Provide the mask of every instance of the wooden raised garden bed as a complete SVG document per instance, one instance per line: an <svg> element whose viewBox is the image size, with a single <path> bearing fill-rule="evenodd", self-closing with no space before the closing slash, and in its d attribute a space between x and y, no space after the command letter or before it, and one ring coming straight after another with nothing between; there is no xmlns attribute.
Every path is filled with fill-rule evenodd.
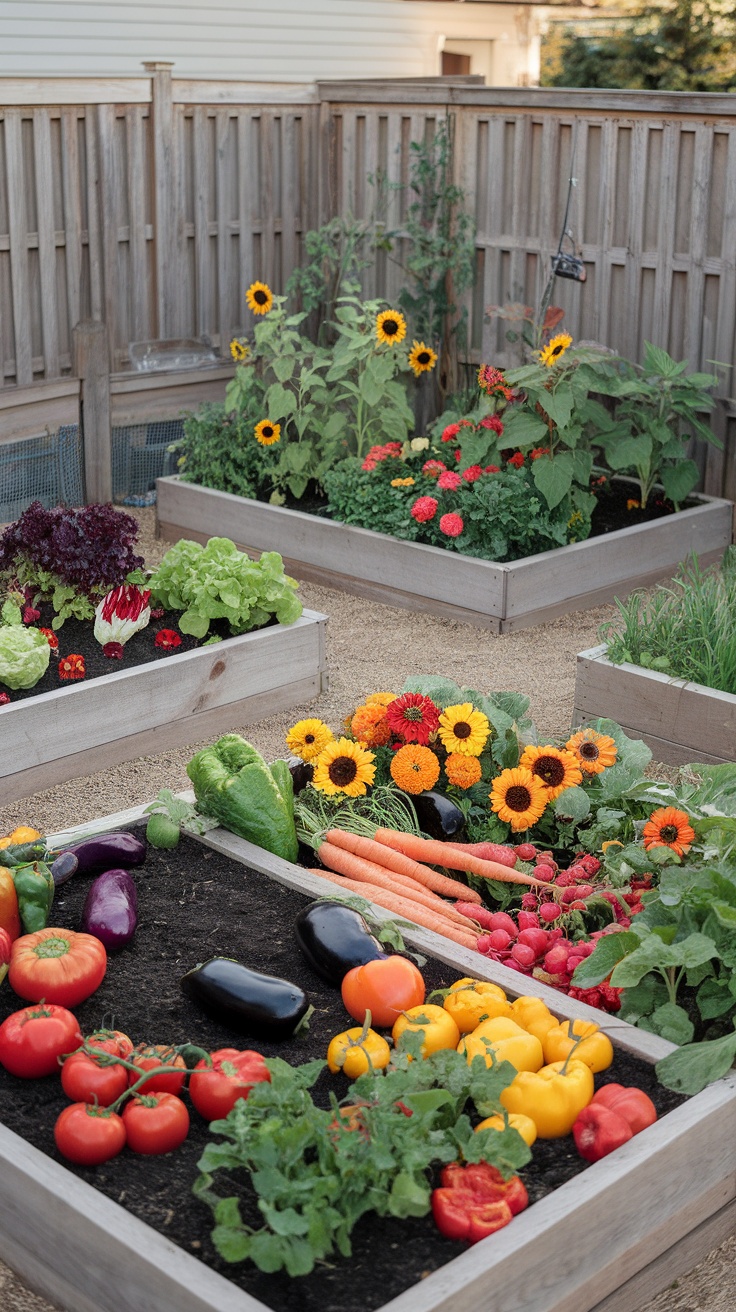
<svg viewBox="0 0 736 1312"><path fill-rule="evenodd" d="M132 759L214 736L310 700L326 688L325 615L306 610L294 624L272 626L193 650L0 706L0 735L6 750L0 756L0 793L5 804L68 779L93 773Z"/></svg>
<svg viewBox="0 0 736 1312"><path fill-rule="evenodd" d="M736 1079L730 1075L666 1114L617 1152L578 1174L529 1207L512 1225L442 1265L376 1309L383 1285L366 1288L366 1304L378 1312L520 1312L632 1312L696 1263L731 1232L736 1211ZM69 1312L264 1312L267 1305L134 1216L90 1184L0 1124L0 1256L29 1284ZM215 829L200 840L206 848L243 864L242 887L258 898L261 888L273 908L292 890L309 897L333 893L332 885L223 831ZM601 1019L602 1014L419 928L405 934L409 943L458 973L497 981L513 995L532 989L560 1015ZM670 1044L610 1016L603 1021L618 1050L651 1064L673 1049ZM141 816L140 808L84 828L110 829ZM104 1166L100 1188L117 1196L116 1162ZM180 890L196 908L194 889L185 877L171 894L173 904ZM404 1223L392 1222L396 1262L400 1262ZM165 883L176 879L176 853L166 853ZM171 998L163 998L164 1018L176 1014L174 979ZM173 954L188 957L199 949L196 937ZM5 1120L11 1115L12 1087L5 1091ZM285 920L273 947L289 938ZM297 1288L287 1305L303 1306ZM160 933L156 919L141 930ZM241 917L239 931L247 941L247 926ZM303 1061L313 1055L306 1041ZM351 1274L347 1259L335 1259ZM369 1277L358 1265L359 1280Z"/></svg>
<svg viewBox="0 0 736 1312"><path fill-rule="evenodd" d="M602 645L577 654L573 723L579 725L598 717L614 718L630 734L647 742L657 761L678 765L694 762L713 764L730 763L736 761L736 696L629 663L613 664L606 657L607 646Z"/></svg>
<svg viewBox="0 0 736 1312"><path fill-rule="evenodd" d="M733 503L722 499L700 496L698 505L672 515L508 563L489 562L426 545L403 541L358 527L240 497L169 477L157 480L157 511L160 536L171 542L185 537L205 542L211 536L226 535L251 554L274 549L283 556L286 569L296 577L365 596L388 604L426 611L501 632L536 624L575 610L596 605L667 576L691 553L697 553L703 565L718 561L732 539Z"/></svg>

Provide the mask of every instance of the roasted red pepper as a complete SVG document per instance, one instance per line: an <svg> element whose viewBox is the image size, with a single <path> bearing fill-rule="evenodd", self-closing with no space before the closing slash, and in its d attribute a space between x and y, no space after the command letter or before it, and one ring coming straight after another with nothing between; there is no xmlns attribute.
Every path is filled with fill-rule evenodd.
<svg viewBox="0 0 736 1312"><path fill-rule="evenodd" d="M444 1167L441 1176L441 1187L433 1191L432 1200L433 1217L438 1228L445 1237L474 1243L506 1225L514 1216L528 1205L527 1191L518 1175L505 1180L498 1169L488 1163L483 1162L464 1166L458 1163Z"/></svg>

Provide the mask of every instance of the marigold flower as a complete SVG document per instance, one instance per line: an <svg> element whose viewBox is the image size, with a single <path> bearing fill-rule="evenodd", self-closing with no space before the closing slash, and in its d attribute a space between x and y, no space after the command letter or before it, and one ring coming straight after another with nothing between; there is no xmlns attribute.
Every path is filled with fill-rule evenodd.
<svg viewBox="0 0 736 1312"><path fill-rule="evenodd" d="M427 496L423 496L418 498L413 504L410 511L411 516L419 523L427 522L433 518L436 513L438 506L438 502L435 498Z"/></svg>
<svg viewBox="0 0 736 1312"><path fill-rule="evenodd" d="M368 751L359 744L346 738L342 738L328 744L316 760L312 786L330 797L340 792L352 797L365 795L368 785L372 785L375 775L374 754Z"/></svg>
<svg viewBox="0 0 736 1312"><path fill-rule="evenodd" d="M449 490L453 491L460 487L462 482L461 476L455 471L447 470L440 474L437 483L438 487L443 490Z"/></svg>
<svg viewBox="0 0 736 1312"><path fill-rule="evenodd" d="M480 422L479 426L493 431L499 436L503 435L504 425L499 415L493 414L484 417Z"/></svg>
<svg viewBox="0 0 736 1312"><path fill-rule="evenodd" d="M295 755L308 762L315 760L334 738L331 729L319 718L307 718L299 721L290 729L286 736L286 743L290 751Z"/></svg>
<svg viewBox="0 0 736 1312"><path fill-rule="evenodd" d="M462 534L464 527L464 523L460 515L454 512L448 512L441 517L439 523L440 531L446 535L452 537L457 537Z"/></svg>
<svg viewBox="0 0 736 1312"><path fill-rule="evenodd" d="M154 643L155 647L160 649L169 650L181 647L182 639L174 630L168 629L162 629L157 633Z"/></svg>
<svg viewBox="0 0 736 1312"><path fill-rule="evenodd" d="M628 511L636 508L640 508L640 501L635 498L628 498L626 503L626 507Z"/></svg>
<svg viewBox="0 0 736 1312"><path fill-rule="evenodd" d="M395 700L397 695L391 692L380 691L367 695L364 702L368 705L374 704L386 707Z"/></svg>
<svg viewBox="0 0 736 1312"><path fill-rule="evenodd" d="M643 837L645 850L663 846L670 848L679 856L685 855L690 849L697 836L686 813L674 807L664 807L654 811L644 826Z"/></svg>
<svg viewBox="0 0 736 1312"><path fill-rule="evenodd" d="M386 718L391 731L406 742L415 742L426 745L431 734L438 730L440 712L435 703L426 695L407 691L393 700L386 710Z"/></svg>
<svg viewBox="0 0 736 1312"><path fill-rule="evenodd" d="M411 476L406 478L398 478L391 481L390 485L393 487L400 487L411 486L415 484L415 479Z"/></svg>
<svg viewBox="0 0 736 1312"><path fill-rule="evenodd" d="M59 677L64 680L73 680L84 679L86 672L84 657L80 654L74 653L60 660L58 668L59 672Z"/></svg>
<svg viewBox="0 0 736 1312"><path fill-rule="evenodd" d="M456 753L479 757L489 737L491 727L488 719L484 713L474 708L471 702L446 707L440 716L438 732L443 745L448 754Z"/></svg>
<svg viewBox="0 0 736 1312"><path fill-rule="evenodd" d="M522 452L518 451L508 459L507 463L517 468L521 468L524 464L524 456Z"/></svg>
<svg viewBox="0 0 736 1312"><path fill-rule="evenodd" d="M390 769L391 777L400 789L411 794L418 794L432 789L439 778L440 764L436 755L429 747L416 743L411 743L400 747L391 760Z"/></svg>
<svg viewBox="0 0 736 1312"><path fill-rule="evenodd" d="M582 772L576 755L567 749L559 749L553 746L539 746L531 745L526 747L519 761L519 766L530 770L539 783L546 787L548 800L553 800L569 787L580 784L582 780Z"/></svg>
<svg viewBox="0 0 736 1312"><path fill-rule="evenodd" d="M385 746L390 741L391 731L386 718L386 707L374 703L369 705L367 703L357 708L351 720L350 731L355 739L369 747Z"/></svg>
<svg viewBox="0 0 736 1312"><path fill-rule="evenodd" d="M428 459L422 467L422 472L429 476L437 476L447 469L447 466L441 461L437 459Z"/></svg>
<svg viewBox="0 0 736 1312"><path fill-rule="evenodd" d="M482 769L478 757L453 752L445 760L445 771L449 782L458 787L466 789L479 782L482 774Z"/></svg>
<svg viewBox="0 0 736 1312"><path fill-rule="evenodd" d="M268 286L264 283L255 280L247 289L245 295L246 301L249 307L255 315L263 315L269 312L273 304L273 294Z"/></svg>
<svg viewBox="0 0 736 1312"><path fill-rule="evenodd" d="M475 482L478 478L482 477L483 471L482 467L479 465L474 465L469 467L463 472L462 477L463 480L469 483Z"/></svg>
<svg viewBox="0 0 736 1312"><path fill-rule="evenodd" d="M45 636L52 652L58 652L59 643L58 638L52 629L44 628L40 628L39 632Z"/></svg>
<svg viewBox="0 0 736 1312"><path fill-rule="evenodd" d="M617 749L614 739L606 735L601 734L591 728L580 731L570 737L565 744L566 748L575 754L583 772L587 774L598 774L615 763L617 755Z"/></svg>
<svg viewBox="0 0 736 1312"><path fill-rule="evenodd" d="M527 829L539 819L546 808L548 797L547 791L528 769L520 767L504 770L492 783L492 789L489 795L492 810L496 812L501 820L509 824L514 833Z"/></svg>

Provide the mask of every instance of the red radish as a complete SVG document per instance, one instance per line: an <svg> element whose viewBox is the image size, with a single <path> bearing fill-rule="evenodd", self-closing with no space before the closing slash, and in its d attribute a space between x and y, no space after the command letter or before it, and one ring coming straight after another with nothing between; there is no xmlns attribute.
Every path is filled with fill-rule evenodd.
<svg viewBox="0 0 736 1312"><path fill-rule="evenodd" d="M491 952L490 939L490 935L486 934L478 936L476 946L478 951L485 955L489 955Z"/></svg>
<svg viewBox="0 0 736 1312"><path fill-rule="evenodd" d="M549 947L548 935L546 931L540 928L532 928L524 930L519 934L517 942L525 946L529 946L535 952L535 959L545 953Z"/></svg>
<svg viewBox="0 0 736 1312"><path fill-rule="evenodd" d="M506 950L512 942L512 938L504 929L496 929L487 937L492 951L497 952Z"/></svg>
<svg viewBox="0 0 736 1312"><path fill-rule="evenodd" d="M521 901L521 905L524 910L535 911L539 904L539 900L536 894L532 893L526 893L522 895Z"/></svg>
<svg viewBox="0 0 736 1312"><path fill-rule="evenodd" d="M473 903L468 903L459 901L455 903L455 910L464 916L475 921L485 929L493 929L491 922L494 915L485 907L479 906Z"/></svg>
<svg viewBox="0 0 736 1312"><path fill-rule="evenodd" d="M558 864L554 859L552 853L548 852L538 852L535 859L537 866L541 864L550 865L556 872L559 868Z"/></svg>
<svg viewBox="0 0 736 1312"><path fill-rule="evenodd" d="M582 911L586 909L585 902L579 899L574 901L569 904L569 910Z"/></svg>
<svg viewBox="0 0 736 1312"><path fill-rule="evenodd" d="M579 864L585 869L586 873L589 877L593 877L601 870L601 862L597 858L590 854L586 854L579 859Z"/></svg>
<svg viewBox="0 0 736 1312"><path fill-rule="evenodd" d="M556 902L549 902L540 907L539 912L539 918L547 923L555 921L563 913L561 908Z"/></svg>
<svg viewBox="0 0 736 1312"><path fill-rule="evenodd" d="M494 861L510 868L516 868L517 858L512 848L490 842L468 843L461 843L445 841L445 846L463 853L472 854L484 860Z"/></svg>
<svg viewBox="0 0 736 1312"><path fill-rule="evenodd" d="M516 942L511 950L511 957L523 967L529 967L533 966L536 960L537 954L533 948L525 944Z"/></svg>
<svg viewBox="0 0 736 1312"><path fill-rule="evenodd" d="M550 974L555 975L566 973L568 966L569 954L568 947L562 943L558 943L546 953L544 960L544 970Z"/></svg>
<svg viewBox="0 0 736 1312"><path fill-rule="evenodd" d="M568 887L573 886L576 882L576 875L571 871L565 871L567 870L558 872L554 883L559 887Z"/></svg>
<svg viewBox="0 0 736 1312"><path fill-rule="evenodd" d="M588 883L586 884L579 884L573 889L578 899L586 899L592 895L594 891L593 885Z"/></svg>
<svg viewBox="0 0 736 1312"><path fill-rule="evenodd" d="M518 932L518 928L511 916L504 912L494 912L491 918L491 926L492 930L502 930L508 934L511 938L516 938Z"/></svg>
<svg viewBox="0 0 736 1312"><path fill-rule="evenodd" d="M524 844L516 845L513 850L514 850L516 857L526 862L530 862L534 861L537 855L537 849L532 843L525 843Z"/></svg>
<svg viewBox="0 0 736 1312"><path fill-rule="evenodd" d="M537 878L547 882L552 882L555 878L555 869L551 866L547 864L537 864L535 873Z"/></svg>
<svg viewBox="0 0 736 1312"><path fill-rule="evenodd" d="M520 931L531 929L539 928L539 916L533 911L521 910L517 916L517 922Z"/></svg>

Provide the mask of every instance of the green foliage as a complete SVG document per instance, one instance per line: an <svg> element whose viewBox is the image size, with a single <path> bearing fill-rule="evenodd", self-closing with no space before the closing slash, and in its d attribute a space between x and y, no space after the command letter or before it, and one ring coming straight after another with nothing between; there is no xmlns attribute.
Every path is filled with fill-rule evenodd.
<svg viewBox="0 0 736 1312"><path fill-rule="evenodd" d="M636 592L623 601L616 598L619 618L601 627L601 639L608 644L607 657L614 663L628 662L736 695L736 551L732 546L726 553L720 568L702 573L697 556L685 563L670 586L660 586L652 593Z"/></svg>
<svg viewBox="0 0 736 1312"><path fill-rule="evenodd" d="M253 561L227 538L211 538L205 547L189 540L181 540L169 549L149 581L152 594L166 609L184 612L179 619L179 629L200 639L205 637L213 620L228 620L231 634L240 634L265 625L274 617L282 624L292 623L301 616L302 606L295 594L297 583L284 574L282 557L276 552L264 552L258 561Z"/></svg>
<svg viewBox="0 0 736 1312"><path fill-rule="evenodd" d="M45 636L37 628L20 626L12 622L0 624L0 684L12 690L31 688L42 678L48 668L51 649Z"/></svg>
<svg viewBox="0 0 736 1312"><path fill-rule="evenodd" d="M360 289L360 275L372 262L369 256L380 239L382 226L373 219L359 220L349 215L334 217L318 229L308 231L303 238L305 260L294 271L287 282L286 295L298 302L305 311L317 313L319 341L330 341L330 326L334 318L339 297L343 295L357 295Z"/></svg>
<svg viewBox="0 0 736 1312"><path fill-rule="evenodd" d="M273 448L263 448L254 440L254 427L262 415L254 393L237 411L228 411L224 403L208 403L184 420L184 438L174 447L181 452L177 465L184 480L254 499L271 487L271 465L276 463L276 456L272 455Z"/></svg>
<svg viewBox="0 0 736 1312"><path fill-rule="evenodd" d="M430 1210L431 1186L428 1171L433 1164L488 1160L508 1176L525 1164L532 1155L519 1136L511 1132L474 1132L465 1107L474 1105L486 1115L500 1110L499 1096L517 1072L507 1062L488 1068L480 1057L469 1066L464 1056L454 1051L440 1051L423 1060L410 1060L417 1036L410 1036L406 1052L397 1054L387 1071L358 1078L351 1089L351 1101L363 1101L360 1127L352 1129L342 1120L333 1094L328 1111L316 1105L309 1092L325 1066L316 1060L294 1069L278 1058L267 1061L272 1080L254 1086L247 1100L239 1100L226 1120L214 1122L211 1128L224 1142L208 1143L199 1162L200 1176L194 1186L195 1195L212 1209L215 1221L212 1241L227 1262L250 1260L265 1272L284 1270L292 1277L305 1274L337 1252L350 1257L352 1229L369 1212L398 1218L424 1215ZM261 1228L255 1229L244 1220L237 1194L221 1197L213 1186L220 1172L235 1172L233 1184L240 1193L239 1175L246 1170L257 1196Z"/></svg>

